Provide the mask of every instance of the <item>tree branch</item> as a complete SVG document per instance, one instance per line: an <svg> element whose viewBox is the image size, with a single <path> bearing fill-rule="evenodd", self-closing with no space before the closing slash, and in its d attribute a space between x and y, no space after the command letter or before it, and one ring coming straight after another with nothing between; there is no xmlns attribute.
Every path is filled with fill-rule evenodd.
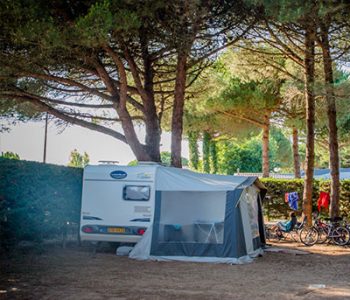
<svg viewBox="0 0 350 300"><path fill-rule="evenodd" d="M60 77L49 74L29 73L30 72L26 73L22 73L21 75L34 78L46 80L61 83L70 86L78 87L85 91L102 98L113 102L113 98L105 94L100 92L96 89L85 86L85 85L71 79L65 78Z"/></svg>
<svg viewBox="0 0 350 300"><path fill-rule="evenodd" d="M12 95L14 96L6 95L10 99L16 99L22 102L29 102L33 104L39 111L46 112L62 120L74 125L78 125L85 128L106 134L115 138L125 143L127 143L124 135L109 128L82 120L78 118L75 118L65 114L41 101L35 98L31 98L27 96Z"/></svg>

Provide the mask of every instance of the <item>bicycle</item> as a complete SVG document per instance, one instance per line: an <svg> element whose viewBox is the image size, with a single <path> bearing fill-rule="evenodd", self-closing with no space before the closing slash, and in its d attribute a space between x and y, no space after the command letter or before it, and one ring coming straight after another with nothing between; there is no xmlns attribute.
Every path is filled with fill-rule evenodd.
<svg viewBox="0 0 350 300"><path fill-rule="evenodd" d="M322 244L326 242L327 241L332 242L337 245L343 246L349 243L350 237L350 233L348 229L344 226L342 226L338 223L343 219L339 217L335 217L337 218L325 218L325 220L330 222L331 223L326 223L322 221L323 220L317 218L315 219L315 223L313 227L314 228L318 231L318 238L316 242Z"/></svg>
<svg viewBox="0 0 350 300"><path fill-rule="evenodd" d="M303 221L300 223L296 223L294 226L292 223L292 226L290 230L283 230L278 226L275 224L271 226L266 225L265 227L266 239L270 241L275 240L279 240L277 241L284 240L290 240L296 242L300 242L299 233L301 229L305 226L306 222L306 217L304 217Z"/></svg>
<svg viewBox="0 0 350 300"><path fill-rule="evenodd" d="M349 223L345 221L343 225L350 233L350 223ZM350 238L348 244L349 246L350 243Z"/></svg>
<svg viewBox="0 0 350 300"><path fill-rule="evenodd" d="M321 227L324 232L328 235L324 241L324 242L328 240L336 244L337 245L343 246L349 243L350 238L350 234L349 229L345 226L341 226L339 222L343 219L341 217L337 217L335 218L325 218L326 221L330 221L330 223L329 224L320 222L318 222L322 224Z"/></svg>
<svg viewBox="0 0 350 300"><path fill-rule="evenodd" d="M314 226L310 227L306 227L302 228L299 234L300 240L304 245L308 246L312 246L317 243L319 234L317 230Z"/></svg>

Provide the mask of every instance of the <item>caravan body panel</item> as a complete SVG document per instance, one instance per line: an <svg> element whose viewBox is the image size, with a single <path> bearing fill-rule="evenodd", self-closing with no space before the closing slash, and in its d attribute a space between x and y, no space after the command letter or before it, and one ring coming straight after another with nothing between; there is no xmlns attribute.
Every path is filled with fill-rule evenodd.
<svg viewBox="0 0 350 300"><path fill-rule="evenodd" d="M153 221L153 217L155 193L154 180L157 166L142 165L136 166L98 165L100 166L87 166L84 171L81 213L80 236L82 241L104 241L134 243L138 242L144 232Z"/></svg>

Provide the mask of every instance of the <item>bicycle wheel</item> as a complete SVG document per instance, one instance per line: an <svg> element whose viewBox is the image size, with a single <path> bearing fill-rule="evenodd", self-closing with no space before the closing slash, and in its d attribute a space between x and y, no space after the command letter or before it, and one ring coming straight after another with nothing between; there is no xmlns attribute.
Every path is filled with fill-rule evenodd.
<svg viewBox="0 0 350 300"><path fill-rule="evenodd" d="M273 239L272 232L271 228L267 227L265 227L265 236L268 241L271 241Z"/></svg>
<svg viewBox="0 0 350 300"><path fill-rule="evenodd" d="M305 228L301 229L299 236L302 243L307 246L311 246L315 244L317 242L318 238L318 232L316 228L315 227L311 227L309 228Z"/></svg>
<svg viewBox="0 0 350 300"><path fill-rule="evenodd" d="M322 244L326 242L328 238L328 234L327 229L320 227L321 228L317 228L318 232L318 238L317 242L318 244Z"/></svg>
<svg viewBox="0 0 350 300"><path fill-rule="evenodd" d="M340 226L336 228L331 232L332 240L336 245L344 246L345 245L349 242L350 236L349 230L344 227Z"/></svg>
<svg viewBox="0 0 350 300"><path fill-rule="evenodd" d="M300 236L298 230L292 230L290 233L290 234L292 241L297 242L297 243L300 242Z"/></svg>
<svg viewBox="0 0 350 300"><path fill-rule="evenodd" d="M283 235L281 231L277 228L271 229L273 228L265 227L266 240L267 239L269 241L280 241L283 237Z"/></svg>

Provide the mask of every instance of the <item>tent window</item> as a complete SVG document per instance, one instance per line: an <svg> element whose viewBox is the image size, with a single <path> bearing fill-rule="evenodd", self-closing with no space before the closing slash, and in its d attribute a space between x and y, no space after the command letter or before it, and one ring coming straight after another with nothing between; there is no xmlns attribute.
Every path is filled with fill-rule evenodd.
<svg viewBox="0 0 350 300"><path fill-rule="evenodd" d="M255 238L259 236L259 232L258 213L258 203L257 201L258 193L257 189L253 187L249 187L246 192L246 200L248 207L248 211L250 222L251 227L252 237Z"/></svg>
<svg viewBox="0 0 350 300"><path fill-rule="evenodd" d="M128 185L124 187L123 192L123 198L124 200L135 201L148 201L150 197L150 187L148 186L140 186L132 185Z"/></svg>
<svg viewBox="0 0 350 300"><path fill-rule="evenodd" d="M226 202L226 191L222 192L182 192L162 192L162 199L159 224L159 242L172 243L176 243L180 242L184 243L215 244L222 244L224 241L224 225Z"/></svg>

